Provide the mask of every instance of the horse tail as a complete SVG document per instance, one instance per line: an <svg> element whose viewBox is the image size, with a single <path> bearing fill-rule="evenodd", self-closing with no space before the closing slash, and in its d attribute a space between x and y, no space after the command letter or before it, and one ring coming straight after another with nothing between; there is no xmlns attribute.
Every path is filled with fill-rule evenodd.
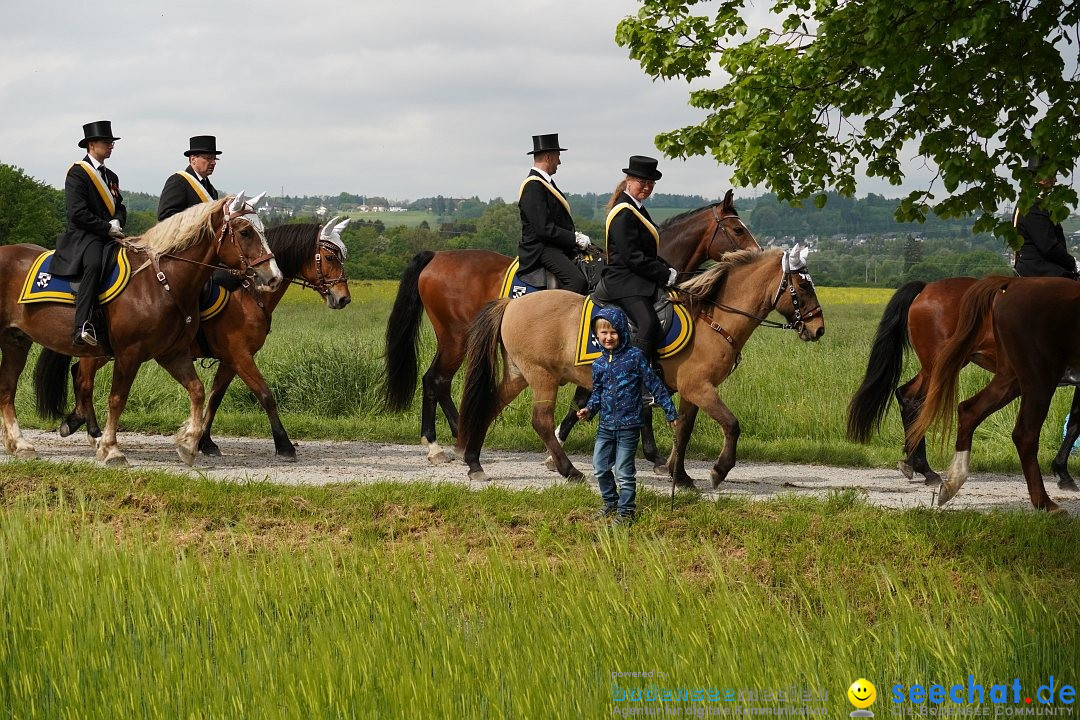
<svg viewBox="0 0 1080 720"><path fill-rule="evenodd" d="M72 358L43 347L35 366L34 377L34 384L37 413L45 419L54 420L62 418L67 411L68 395L68 369Z"/></svg>
<svg viewBox="0 0 1080 720"><path fill-rule="evenodd" d="M459 421L459 445L468 449L470 439L484 433L499 409L499 398L501 347L501 325L509 299L502 299L489 302L474 321L469 332L466 353L466 375Z"/></svg>
<svg viewBox="0 0 1080 720"><path fill-rule="evenodd" d="M908 330L908 312L916 297L922 292L926 285L925 281L911 281L897 290L886 306L876 332L863 381L849 403L847 425L847 435L849 439L862 443L868 442L871 434L879 429L900 379L905 353L911 348Z"/></svg>
<svg viewBox="0 0 1080 720"><path fill-rule="evenodd" d="M978 281L968 289L961 299L958 312L959 316L956 329L940 350L929 375L927 395L918 416L906 434L906 451L924 437L931 425L942 421L941 434L942 439L949 434L955 421L959 373L967 363L984 330L984 323L990 320L990 312L997 296L1008 284L1011 279L1003 276L991 276Z"/></svg>
<svg viewBox="0 0 1080 720"><path fill-rule="evenodd" d="M416 254L405 268L388 322L385 339L385 381L383 385L384 403L389 410L399 412L405 410L411 405L418 378L418 366L417 345L422 313L424 308L418 287L419 276L435 256L433 251L425 250Z"/></svg>

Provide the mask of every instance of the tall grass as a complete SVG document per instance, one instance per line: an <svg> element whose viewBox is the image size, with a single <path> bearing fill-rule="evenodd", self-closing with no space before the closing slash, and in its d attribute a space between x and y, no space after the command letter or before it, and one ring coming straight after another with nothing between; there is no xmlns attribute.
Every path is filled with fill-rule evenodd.
<svg viewBox="0 0 1080 720"><path fill-rule="evenodd" d="M0 717L596 717L645 703L613 702L614 692L660 687L778 689L795 685L826 693L829 714L848 710L844 691L860 675L875 681L882 697L893 683L950 683L971 675L987 684L1018 679L1029 690L1080 665L1073 620L1080 607L1075 593L1045 591L1075 577L1076 567L1049 585L1019 565L987 573L981 556L958 545L915 574L912 559L882 551L892 542L870 526L887 515L839 495L829 502L775 501L750 511L747 503L693 504L688 515L711 514L713 539L687 549L689 536L675 529L671 537L582 529L558 520L559 495L488 493L381 487L347 490L361 501L356 523L385 527L390 519L369 514L367 507L429 512L420 531L350 543L329 527L303 526L316 534L251 546L251 532L225 526L183 527L199 515L200 489L176 491L152 479L125 499L143 510L109 510L117 481L72 477L10 501L0 523ZM818 541L808 555L784 543L760 549L735 538L788 539L832 531L820 521L838 524L837 535L865 536L867 547L851 547L848 566L817 556L830 550ZM509 506L542 523L473 533L476 518ZM283 522L298 514L318 514L327 490L310 489L271 515ZM915 542L928 514L910 513L906 522L883 522L905 542ZM233 500L261 498L270 506L285 490L232 486ZM1064 540L1073 527L1028 514L1019 520ZM962 533L963 513L933 519ZM520 540L541 539L544 524L555 537L540 550ZM674 702L687 713L717 703ZM330 501L325 510L349 516L345 504ZM634 671L654 673L651 679L613 677ZM790 520L774 528L761 512ZM792 575L771 571L770 563L795 569ZM982 524L1003 531L1001 515Z"/></svg>
<svg viewBox="0 0 1080 720"><path fill-rule="evenodd" d="M740 420L742 433L737 456L741 459L822 463L861 466L892 466L899 457L902 440L898 412L892 408L881 432L867 446L850 443L844 436L847 403L862 379L877 323L891 290L819 288L819 295L825 310L826 334L819 343L801 343L793 332L759 328L744 349L742 365L719 389L720 396ZM419 434L419 391L410 411L396 416L384 412L379 398L385 325L397 286L392 281L353 283L353 304L341 311L328 311L312 291L291 289L274 315L273 330L256 361L278 399L285 426L298 438L361 438L379 441L415 442ZM187 398L183 390L157 366L149 363L140 372L122 421L125 428L173 432L187 414ZM1019 472L1011 435L1017 406L1015 402L987 420L976 434L972 463L975 469ZM230 388L215 423L216 434L268 435L268 424L252 393L237 379ZM504 412L488 440L489 447L542 449L530 426L530 397L527 391ZM1062 391L1055 397L1041 441L1044 466L1057 447L1072 391ZM724 440L717 424L701 415L690 446L690 457L716 457ZM41 426L34 413L28 370L19 387L18 412L25 426ZM971 366L961 374L961 392L966 398L987 382L988 374ZM574 452L588 452L594 429L587 424L574 432L567 447ZM420 347L421 374L435 353L434 338L425 322ZM931 438L931 462L940 468L951 456L951 437L943 445ZM100 374L95 399L99 412L105 412L109 371ZM655 422L662 447L669 447L670 432L661 420ZM564 388L556 411L567 409L572 389ZM452 440L440 413L438 429L444 443ZM915 373L918 364L909 357L904 380ZM460 398L461 374L455 381L455 396ZM213 368L199 371L209 381Z"/></svg>

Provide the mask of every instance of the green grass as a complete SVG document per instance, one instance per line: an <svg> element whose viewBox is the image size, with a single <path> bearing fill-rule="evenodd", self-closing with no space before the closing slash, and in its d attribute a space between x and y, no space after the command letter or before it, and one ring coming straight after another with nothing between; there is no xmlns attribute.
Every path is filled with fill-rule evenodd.
<svg viewBox="0 0 1080 720"><path fill-rule="evenodd" d="M765 502L680 500L674 513L661 496L644 495L642 521L629 533L613 531L586 518L596 501L580 486L523 492L492 489L477 493L456 486L379 484L304 488L184 480L163 474L56 466L35 461L0 466L0 717L599 717L635 703L612 704L612 672L662 671L668 686L696 688L807 688L826 692L829 715L850 711L843 693L854 679L865 676L878 686L880 712L893 683L952 683L971 674L986 684L1017 679L1029 690L1049 679L1071 682L1080 657L1076 634L1079 523L1030 513L892 512L867 506L849 492L821 501L789 497ZM687 714L718 703L673 703ZM648 688L648 681L621 679L621 689Z"/></svg>
<svg viewBox="0 0 1080 720"><path fill-rule="evenodd" d="M427 222L429 226L436 229L443 220L441 216L426 210L410 210L399 212L356 212L346 213L347 217L371 222L380 221L385 227L408 226L418 226L423 222Z"/></svg>

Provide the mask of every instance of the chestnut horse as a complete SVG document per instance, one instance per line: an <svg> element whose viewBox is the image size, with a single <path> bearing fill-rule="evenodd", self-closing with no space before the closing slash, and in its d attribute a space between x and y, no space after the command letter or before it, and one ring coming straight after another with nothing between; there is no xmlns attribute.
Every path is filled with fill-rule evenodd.
<svg viewBox="0 0 1080 720"><path fill-rule="evenodd" d="M977 280L971 277L954 277L932 282L912 281L899 288L886 305L870 353L863 381L849 404L847 426L848 438L865 443L874 431L878 430L887 410L890 398L895 395L906 435L913 424L926 395L926 384L934 364L936 354L956 328L960 299ZM916 472L923 475L925 484L936 486L942 478L931 469L926 457L925 439L918 437L897 467L910 480ZM987 320L968 360L993 373L996 366L996 351L991 323ZM1060 488L1074 490L1078 487L1068 471L1069 453L1080 429L1079 423L1071 435L1067 435L1051 464ZM905 384L898 386L903 367L905 351L909 346L914 350L921 366L918 372ZM1080 402L1080 387L1074 394L1073 404Z"/></svg>
<svg viewBox="0 0 1080 720"><path fill-rule="evenodd" d="M695 327L688 347L661 362L666 382L680 394L680 421L667 467L679 485L694 485L684 470L685 453L699 407L722 426L725 438L724 447L710 474L714 488L722 482L735 464L736 446L740 431L736 417L718 396L717 387L735 368L742 349L758 325L793 328L804 341L817 341L825 331L823 313L805 264L806 251L747 250L729 254L715 266L679 286ZM581 478L581 473L569 460L554 433L553 404L560 384L572 383L584 388L591 388L591 365L575 365L583 297L563 290L530 294L513 301L499 300L486 305L469 334L467 373L462 401L461 440L471 480L487 480L478 458L488 430L497 415L527 386L532 387L533 401L532 425L554 459L559 473L568 478ZM789 321L785 326L765 319L775 309Z"/></svg>
<svg viewBox="0 0 1080 720"><path fill-rule="evenodd" d="M451 384L464 358L468 328L485 304L497 298L506 272L514 259L491 251L471 250L450 250L441 252L423 251L414 257L404 272L387 326L385 360L386 364L385 403L391 411L403 411L411 405L418 378L417 345L422 312L426 312L434 330L437 350L422 380L421 421L421 443L428 448L428 460L435 463L450 459L436 441L436 408L441 407L454 437L458 436L458 411L451 396ZM739 217L733 203L733 191L729 190L722 201L671 218L660 225L660 256L681 272L695 270L707 259L718 261L724 253L745 249L761 249ZM577 417L572 408L560 427L563 440ZM643 445L648 458L657 460L650 429ZM575 396L575 405L583 403L587 395Z"/></svg>
<svg viewBox="0 0 1080 720"><path fill-rule="evenodd" d="M238 375L256 396L269 419L277 456L295 461L295 449L279 417L276 400L254 361L254 356L263 346L270 330L272 314L291 283L314 289L331 309L344 308L351 300L344 264L346 249L339 235L349 221L335 218L323 226L313 223L283 225L266 230L267 245L276 257L284 282L271 292L259 292L248 283L244 291L234 292L223 311L200 323L201 338L191 343L190 353L193 358L209 357L220 360L205 410L205 428L198 448L205 455L220 455L220 449L211 437L212 423L232 379ZM39 413L48 418L59 418L66 400L66 372L69 358L46 349L40 354L35 373L35 388ZM108 362L107 358L88 358L73 365L71 371L75 387L76 405L60 425L60 435L69 436L86 421L88 434L93 438L100 434L92 402L95 373Z"/></svg>
<svg viewBox="0 0 1080 720"><path fill-rule="evenodd" d="M242 195L199 205L158 223L142 236L128 240L128 257L136 268L126 288L102 309L115 360L107 420L102 436L96 439L96 457L109 464L127 462L116 441L118 423L137 371L144 361L154 359L189 391L190 416L177 434L178 454L185 463L192 464L202 432L203 386L191 363L188 348L197 328L198 295L218 261L271 290L283 280L273 255L269 250L253 202L249 204ZM22 435L15 414L14 399L18 380L31 346L34 341L59 354L103 357L103 347L74 346L70 330L74 321L74 307L57 303L18 303L29 268L45 248L24 244L0 247L0 411L3 417L6 450L18 457L34 457L35 451Z"/></svg>
<svg viewBox="0 0 1080 720"><path fill-rule="evenodd" d="M1038 462L1039 437L1055 390L1067 369L1080 369L1080 282L1062 278L1030 278L987 277L973 284L960 301L956 331L941 349L926 384L926 401L908 432L908 445L923 437L931 424L943 420L950 425L955 411L957 420L955 454L937 498L940 506L953 498L968 477L973 432L986 418L1019 396L1021 400L1017 420L1012 434L1033 506L1054 513L1065 512L1047 496ZM984 336L986 318L991 317L996 355L995 373L988 385L956 408L958 374Z"/></svg>

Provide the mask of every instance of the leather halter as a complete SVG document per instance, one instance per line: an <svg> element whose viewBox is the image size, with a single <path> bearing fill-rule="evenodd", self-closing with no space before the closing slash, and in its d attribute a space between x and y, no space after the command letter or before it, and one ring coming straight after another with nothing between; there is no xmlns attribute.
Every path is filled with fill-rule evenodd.
<svg viewBox="0 0 1080 720"><path fill-rule="evenodd" d="M314 259L317 277L317 281L313 283L298 277L291 278L291 282L306 288L311 288L324 297L328 296L334 285L348 282L343 261L341 264L342 269L339 277L329 280L322 271L323 253L330 253L337 254L338 249L335 244L317 236Z"/></svg>

